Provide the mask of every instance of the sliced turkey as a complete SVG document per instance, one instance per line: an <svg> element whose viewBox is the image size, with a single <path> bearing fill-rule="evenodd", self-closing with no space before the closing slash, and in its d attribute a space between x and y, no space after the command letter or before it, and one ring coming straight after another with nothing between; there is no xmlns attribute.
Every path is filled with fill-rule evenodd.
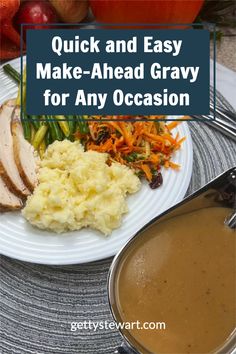
<svg viewBox="0 0 236 354"><path fill-rule="evenodd" d="M37 170L37 166L38 158L34 149L32 145L25 139L20 119L20 108L16 107L13 113L12 120L12 130L13 142L14 156L17 167L21 177L24 183L28 188L32 192L36 186L38 181L36 172Z"/></svg>
<svg viewBox="0 0 236 354"><path fill-rule="evenodd" d="M11 119L13 111L15 107L15 100L9 100L1 107L0 112L0 174L10 191L18 196L23 198L27 197L30 193L29 189L26 186L21 178L14 158L13 143L13 139L11 131Z"/></svg>
<svg viewBox="0 0 236 354"><path fill-rule="evenodd" d="M10 192L2 178L0 176L0 211L7 211L19 209L22 207L22 201L17 196Z"/></svg>

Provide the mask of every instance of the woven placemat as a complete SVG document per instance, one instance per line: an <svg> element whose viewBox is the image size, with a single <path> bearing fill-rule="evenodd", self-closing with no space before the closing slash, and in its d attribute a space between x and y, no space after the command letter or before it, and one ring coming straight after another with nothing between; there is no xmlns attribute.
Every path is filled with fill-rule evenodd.
<svg viewBox="0 0 236 354"><path fill-rule="evenodd" d="M1 333L0 350L2 354L25 353L49 354L95 353L114 353L116 346L121 343L121 338L117 330L110 330L100 329L96 331L85 329L74 332L71 331L71 322L91 321L112 321L108 304L106 284L108 270L112 259L108 259L94 263L70 266L46 266L27 263L15 260L2 256L0 263L0 326ZM203 123L190 122L189 126L191 130L193 141L194 161L192 178L187 194L193 192L211 179L225 170L236 165L236 144ZM219 94L216 101L227 108L232 109Z"/></svg>

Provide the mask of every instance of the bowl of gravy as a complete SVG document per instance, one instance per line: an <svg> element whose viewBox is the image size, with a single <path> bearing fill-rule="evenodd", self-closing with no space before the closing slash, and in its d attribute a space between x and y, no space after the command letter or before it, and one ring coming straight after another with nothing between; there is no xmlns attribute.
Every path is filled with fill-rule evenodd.
<svg viewBox="0 0 236 354"><path fill-rule="evenodd" d="M195 193L153 220L132 237L115 258L111 267L108 280L109 300L112 314L116 322L121 324L120 331L129 349L121 350L134 353L175 354L231 353L236 352L236 231L233 223L236 203L236 167L215 179Z"/></svg>

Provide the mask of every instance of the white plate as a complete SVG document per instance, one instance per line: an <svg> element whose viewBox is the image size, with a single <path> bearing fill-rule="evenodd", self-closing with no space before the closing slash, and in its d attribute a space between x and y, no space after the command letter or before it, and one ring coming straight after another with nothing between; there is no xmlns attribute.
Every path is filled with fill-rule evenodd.
<svg viewBox="0 0 236 354"><path fill-rule="evenodd" d="M115 255L130 237L150 220L181 200L184 196L187 190L190 181L192 169L192 142L190 133L186 122L184 122L174 130L179 132L180 136L186 136L186 140L183 144L182 149L175 154L173 161L182 165L181 170L177 172L172 170L167 171L163 170L163 178L164 182L162 186L156 190L151 190L147 184L143 183L141 190L134 195L128 197L129 212L123 219L122 226L118 229L113 231L112 235L108 237L104 237L100 233L90 229L86 229L61 235L57 235L34 228L26 222L19 212L0 214L0 252L5 255L21 260L37 263L62 265L88 262L103 259ZM7 99L16 96L17 88L15 84L8 76L4 74L2 68L0 70L0 104ZM20 60L16 59L10 62L18 71L20 67Z"/></svg>

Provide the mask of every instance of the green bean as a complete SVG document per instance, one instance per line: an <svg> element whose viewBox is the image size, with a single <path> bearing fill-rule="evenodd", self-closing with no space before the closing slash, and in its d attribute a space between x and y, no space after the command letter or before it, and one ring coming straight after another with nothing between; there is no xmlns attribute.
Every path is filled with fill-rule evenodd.
<svg viewBox="0 0 236 354"><path fill-rule="evenodd" d="M61 131L57 122L53 122L55 125L55 129L57 133L58 139L60 141L64 140L63 139L63 136L62 131Z"/></svg>
<svg viewBox="0 0 236 354"><path fill-rule="evenodd" d="M37 150L39 146L43 141L48 129L48 126L44 124L43 126L42 124L36 133L34 138L32 144L36 150Z"/></svg>
<svg viewBox="0 0 236 354"><path fill-rule="evenodd" d="M52 143L52 139L50 131L50 130L49 128L46 134L45 139L46 146L50 145Z"/></svg>
<svg viewBox="0 0 236 354"><path fill-rule="evenodd" d="M40 144L38 148L39 155L41 159L43 159L46 149L46 144L44 139Z"/></svg>
<svg viewBox="0 0 236 354"><path fill-rule="evenodd" d="M49 126L52 138L53 141L58 140L60 141L64 139L63 138L61 130L60 130L58 125L57 122L53 121L53 116L47 116L47 122Z"/></svg>
<svg viewBox="0 0 236 354"><path fill-rule="evenodd" d="M70 132L72 135L75 131L75 120L73 115L70 115L66 116L70 131Z"/></svg>
<svg viewBox="0 0 236 354"><path fill-rule="evenodd" d="M45 116L45 119L49 128L49 131L52 138L52 141L56 140L56 133L54 129L54 126L50 123L53 123L49 120L51 120L51 116Z"/></svg>
<svg viewBox="0 0 236 354"><path fill-rule="evenodd" d="M84 116L76 116L77 120L77 127L79 130L81 134L88 134L89 132L89 130L88 123L85 121Z"/></svg>
<svg viewBox="0 0 236 354"><path fill-rule="evenodd" d="M31 130L30 123L25 121L24 123L23 121L22 127L23 125L24 136L26 140L30 141L31 137Z"/></svg>
<svg viewBox="0 0 236 354"><path fill-rule="evenodd" d="M16 101L16 106L20 106L21 104L21 85L19 85L17 96Z"/></svg>
<svg viewBox="0 0 236 354"><path fill-rule="evenodd" d="M3 69L5 73L6 73L17 82L20 83L21 81L21 75L9 64L7 64L3 66Z"/></svg>
<svg viewBox="0 0 236 354"><path fill-rule="evenodd" d="M70 136L68 138L72 141L74 141L74 134L76 130L76 123L75 119L73 115L70 115L66 116L66 117L70 132Z"/></svg>
<svg viewBox="0 0 236 354"><path fill-rule="evenodd" d="M33 125L31 123L31 137L30 141L32 145L33 140L35 136L36 131L35 130Z"/></svg>
<svg viewBox="0 0 236 354"><path fill-rule="evenodd" d="M21 122L23 129L25 139L29 141L30 143L31 137L31 128L30 123L27 118L27 116L23 116L25 117L22 117Z"/></svg>
<svg viewBox="0 0 236 354"><path fill-rule="evenodd" d="M58 124L65 136L65 137L69 137L70 135L70 131L68 123L66 120L66 117L62 115L55 115L57 116L53 116L58 120Z"/></svg>
<svg viewBox="0 0 236 354"><path fill-rule="evenodd" d="M34 115L30 116L29 115L27 116L29 120L33 126L35 130L38 130L40 126L40 123L39 116Z"/></svg>
<svg viewBox="0 0 236 354"><path fill-rule="evenodd" d="M24 108L25 111L26 105L26 67L25 65L23 72L23 81L22 85L23 83L22 90L22 104Z"/></svg>
<svg viewBox="0 0 236 354"><path fill-rule="evenodd" d="M85 120L88 119L89 116L87 115L83 115L82 117L84 125L84 130L86 135L87 134L90 132L88 122Z"/></svg>

